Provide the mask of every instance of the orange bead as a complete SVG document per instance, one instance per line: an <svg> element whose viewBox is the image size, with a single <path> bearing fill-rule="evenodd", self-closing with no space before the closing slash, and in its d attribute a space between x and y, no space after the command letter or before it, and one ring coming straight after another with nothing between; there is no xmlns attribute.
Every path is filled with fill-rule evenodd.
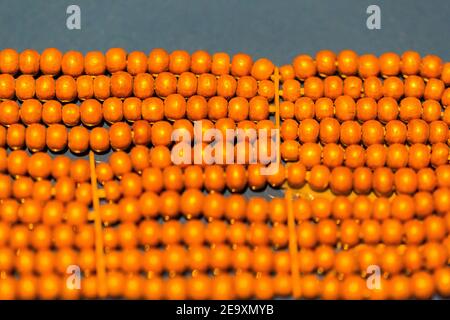
<svg viewBox="0 0 450 320"><path fill-rule="evenodd" d="M237 83L236 95L240 97L246 98L248 99L253 97L257 94L258 86L256 80L252 77L246 76L240 77Z"/></svg>
<svg viewBox="0 0 450 320"><path fill-rule="evenodd" d="M190 67L192 72L196 74L208 73L209 72L211 68L212 60L211 55L207 52L202 50L198 50L193 53L191 57L191 65Z"/></svg>
<svg viewBox="0 0 450 320"><path fill-rule="evenodd" d="M248 242L253 246L259 246L268 245L269 241L269 232L270 230L268 226L264 223L254 223L249 227Z"/></svg>
<svg viewBox="0 0 450 320"><path fill-rule="evenodd" d="M422 78L418 76L412 75L407 78L406 77L404 84L404 92L406 97L409 97L420 98L423 96L425 89L425 84L423 78Z"/></svg>
<svg viewBox="0 0 450 320"><path fill-rule="evenodd" d="M97 100L93 99L89 99L82 102L79 109L81 122L82 121L86 126L94 126L99 125L103 118L102 105Z"/></svg>
<svg viewBox="0 0 450 320"><path fill-rule="evenodd" d="M364 122L361 128L362 128L362 142L367 146L369 146L373 144L379 144L383 142L384 140L384 129L380 122L379 122L375 120L369 120L365 122Z"/></svg>
<svg viewBox="0 0 450 320"><path fill-rule="evenodd" d="M341 166L344 160L344 152L341 146L338 145L334 143L328 143L323 147L322 152L322 164L331 168L335 168L336 167Z"/></svg>
<svg viewBox="0 0 450 320"><path fill-rule="evenodd" d="M374 220L364 220L364 221L361 226L361 237L364 242L364 243L371 244L376 244L380 241L381 237L381 227L378 221ZM363 268L367 270L367 267Z"/></svg>
<svg viewBox="0 0 450 320"><path fill-rule="evenodd" d="M74 127L69 131L68 140L68 146L71 151L75 153L81 153L87 150L89 146L89 132L86 128L82 127Z"/></svg>
<svg viewBox="0 0 450 320"><path fill-rule="evenodd" d="M379 58L380 70L382 75L385 76L397 76L400 71L400 63L401 65L400 56L395 53L391 52L387 52L382 54Z"/></svg>
<svg viewBox="0 0 450 320"><path fill-rule="evenodd" d="M188 279L188 285L189 297L192 299L198 300L205 299L209 298L211 294L211 281L209 277L209 276L201 274L197 274L191 278Z"/></svg>
<svg viewBox="0 0 450 320"><path fill-rule="evenodd" d="M111 96L111 79L109 76L103 75L99 75L94 78L93 86L94 94L94 96L99 100L104 100Z"/></svg>
<svg viewBox="0 0 450 320"><path fill-rule="evenodd" d="M343 93L349 96L354 99L360 98L363 91L363 85L362 80L358 77L354 76L350 76L346 78L345 77L344 84Z"/></svg>
<svg viewBox="0 0 450 320"><path fill-rule="evenodd" d="M80 111L79 107L75 104L65 104L62 108L61 113L62 111L62 120L66 126L74 126L78 124L79 124L81 115L80 116Z"/></svg>
<svg viewBox="0 0 450 320"><path fill-rule="evenodd" d="M419 271L421 272L414 273L411 278L411 286L414 297L418 299L430 299L433 294L435 289L433 279L431 275L423 271Z"/></svg>
<svg viewBox="0 0 450 320"><path fill-rule="evenodd" d="M76 51L68 51L62 56L61 67L62 73L65 74L75 77L76 77L82 74L84 69L84 58L82 54L80 52Z"/></svg>
<svg viewBox="0 0 450 320"><path fill-rule="evenodd" d="M234 96L236 91L237 85L237 84L236 80L231 76L226 74L219 76L217 83L217 94L228 99Z"/></svg>
<svg viewBox="0 0 450 320"><path fill-rule="evenodd" d="M171 141L172 127L169 122L163 121L158 121L152 126L151 133L151 138L152 144L156 146L159 145L169 145Z"/></svg>
<svg viewBox="0 0 450 320"><path fill-rule="evenodd" d="M334 101L329 98L321 98L317 99L314 105L314 108L315 118L320 121L326 118L330 118L334 117L335 110L333 102ZM310 79L315 79L313 78L307 78Z"/></svg>
<svg viewBox="0 0 450 320"><path fill-rule="evenodd" d="M53 76L49 75L44 75L36 79L35 89L36 91L36 97L40 100L49 100L54 98L56 93L56 83L54 78L53 80Z"/></svg>
<svg viewBox="0 0 450 320"><path fill-rule="evenodd" d="M128 124L122 122L118 122L116 123L115 123L110 127L109 136L111 147L118 150L124 150L128 148L131 144L132 140L131 134L132 136L131 130Z"/></svg>
<svg viewBox="0 0 450 320"><path fill-rule="evenodd" d="M137 74L134 78L133 85L133 93L137 98L144 99L148 98L153 95L154 91L154 79L151 74L143 73L139 73L141 74Z"/></svg>
<svg viewBox="0 0 450 320"><path fill-rule="evenodd" d="M383 84L379 78L374 76L373 76L366 78L364 81L364 92L367 97L370 98L377 100L383 97Z"/></svg>
<svg viewBox="0 0 450 320"><path fill-rule="evenodd" d="M171 94L176 93L175 92L177 88L177 80L173 74L167 72L163 72L159 74L158 75L155 80L155 92L160 96L166 97L167 96Z"/></svg>
<svg viewBox="0 0 450 320"><path fill-rule="evenodd" d="M266 98L270 101L271 101L274 99L275 95L275 90L274 83L270 80L263 80L258 83L258 95L262 96Z"/></svg>
<svg viewBox="0 0 450 320"><path fill-rule="evenodd" d="M93 112L94 110L91 112L95 113L95 117L102 117L106 121L110 123L114 123L123 120L123 106L122 101L116 97L112 97L105 100L101 106L101 110ZM97 107L97 103L91 105ZM81 108L86 101L82 103Z"/></svg>
<svg viewBox="0 0 450 320"><path fill-rule="evenodd" d="M24 74L34 75L38 73L39 71L39 63L40 57L39 53L35 50L31 49L26 49L20 53L19 58L19 68L21 73Z"/></svg>
<svg viewBox="0 0 450 320"><path fill-rule="evenodd" d="M337 272L341 274L349 275L354 272L357 268L355 255L353 251L341 251L336 254L335 261L335 267Z"/></svg>
<svg viewBox="0 0 450 320"><path fill-rule="evenodd" d="M236 164L232 164L226 167L226 183L228 188L233 192L237 192L241 191L245 188L247 183L247 179L244 166Z"/></svg>
<svg viewBox="0 0 450 320"><path fill-rule="evenodd" d="M352 247L359 243L361 234L360 230L361 228L360 224L356 220L350 219L346 219L348 220L343 220L340 229L340 239L345 248L347 246ZM348 258L355 258L351 255L354 253L346 251L347 255L343 255L343 262L348 262ZM345 272L343 269L341 272ZM349 271L351 272L351 268Z"/></svg>
<svg viewBox="0 0 450 320"><path fill-rule="evenodd" d="M210 251L207 247L199 245L194 245L189 248L188 252L189 256L188 262L189 266L192 270L205 271L209 268L210 260Z"/></svg>
<svg viewBox="0 0 450 320"><path fill-rule="evenodd" d="M384 123L389 122L396 119L398 115L399 111L397 102L392 98L388 97L387 97L380 99L378 102L378 107L377 116L380 121Z"/></svg>
<svg viewBox="0 0 450 320"><path fill-rule="evenodd" d="M127 54L124 49L120 48L112 48L107 51L105 56L106 60L106 68L108 72L112 74L119 71L125 70L127 63Z"/></svg>
<svg viewBox="0 0 450 320"><path fill-rule="evenodd" d="M299 157L306 168L310 169L310 168L321 163L322 151L320 145L315 143L306 143L302 145L301 144L300 150Z"/></svg>
<svg viewBox="0 0 450 320"><path fill-rule="evenodd" d="M0 77L0 98L3 99L11 99L14 97L15 91L15 80L11 75L7 74L1 74Z"/></svg>
<svg viewBox="0 0 450 320"><path fill-rule="evenodd" d="M174 94L167 96L167 97L164 102L164 111L166 118L167 118L171 120L175 120L183 118L186 112L186 101L183 96L182 96L178 94Z"/></svg>
<svg viewBox="0 0 450 320"><path fill-rule="evenodd" d="M379 72L380 68L380 66L378 60L376 56L371 54L360 55L358 62L358 71L359 75L363 78L367 78L373 76L377 76Z"/></svg>
<svg viewBox="0 0 450 320"><path fill-rule="evenodd" d="M197 90L197 78L193 73L189 72L184 72L178 77L177 93L181 94L184 97L189 97L195 94Z"/></svg>
<svg viewBox="0 0 450 320"><path fill-rule="evenodd" d="M112 74L111 79L111 94L116 97L120 98L124 98L128 97L132 94L133 86L133 78L129 73L121 71L119 71Z"/></svg>
<svg viewBox="0 0 450 320"><path fill-rule="evenodd" d="M274 64L269 60L265 58L261 58L256 61L255 62L252 67L251 74L256 80L264 80L269 79L272 74L274 70Z"/></svg>
<svg viewBox="0 0 450 320"><path fill-rule="evenodd" d="M322 292L322 298L328 300L334 300L339 298L340 297L339 286L340 283L338 279L333 275L326 275L322 281L322 287L323 285Z"/></svg>
<svg viewBox="0 0 450 320"><path fill-rule="evenodd" d="M20 112L19 105L14 101L10 100L6 100L0 103L1 112L0 110L0 123L5 126L6 126L18 123L20 118Z"/></svg>
<svg viewBox="0 0 450 320"><path fill-rule="evenodd" d="M106 59L103 53L99 51L90 51L85 55L84 62L84 69L86 74L89 75L99 75L104 74L104 73L106 69Z"/></svg>
<svg viewBox="0 0 450 320"><path fill-rule="evenodd" d="M226 99L222 97L213 97L208 100L207 110L208 114L208 118L212 120L220 120L218 119L226 118L227 114L227 109L228 103Z"/></svg>
<svg viewBox="0 0 450 320"><path fill-rule="evenodd" d="M180 206L180 198L179 194L174 191L169 191L162 192L160 199L161 203L160 204L160 208L161 214L165 217L175 217L179 214Z"/></svg>
<svg viewBox="0 0 450 320"><path fill-rule="evenodd" d="M330 187L332 191L336 194L349 194L352 189L352 172L349 168L345 167L337 167L332 170L330 178Z"/></svg>
<svg viewBox="0 0 450 320"><path fill-rule="evenodd" d="M94 96L94 81L91 76L85 75L83 75L78 77L76 81L77 83L77 87L78 99L83 100L91 98Z"/></svg>
<svg viewBox="0 0 450 320"><path fill-rule="evenodd" d="M442 121L434 121L430 123L429 128L429 141L432 145L432 147L436 144L443 142L445 142L448 138L448 132L449 134L448 126Z"/></svg>
<svg viewBox="0 0 450 320"><path fill-rule="evenodd" d="M313 59L310 56L306 55L298 55L293 59L292 64L293 65L295 74L298 79L303 80L310 77L315 75L316 73L316 66Z"/></svg>
<svg viewBox="0 0 450 320"><path fill-rule="evenodd" d="M133 122L141 119L142 109L142 103L140 99L136 97L127 97L123 102L123 115L126 120L130 122Z"/></svg>
<svg viewBox="0 0 450 320"><path fill-rule="evenodd" d="M170 54L169 71L175 74L180 74L184 72L187 72L190 68L191 61L190 56L188 52L183 50L177 50L175 51L174 51Z"/></svg>
<svg viewBox="0 0 450 320"><path fill-rule="evenodd" d="M327 50L323 50L318 52L317 53L315 58L316 62L317 70L320 75L324 75L328 76L334 74L336 70L336 56L333 51Z"/></svg>
<svg viewBox="0 0 450 320"><path fill-rule="evenodd" d="M383 93L385 97L391 97L397 100L403 96L404 92L404 85L402 80L397 77L389 77L383 81Z"/></svg>
<svg viewBox="0 0 450 320"><path fill-rule="evenodd" d="M423 252L424 264L427 269L434 270L446 266L448 258L448 253L446 248L443 244L432 242L427 242L423 247Z"/></svg>
<svg viewBox="0 0 450 320"><path fill-rule="evenodd" d="M168 53L163 49L159 48L155 48L149 53L148 60L148 70L149 72L154 74L163 72L168 70L170 57Z"/></svg>
<svg viewBox="0 0 450 320"><path fill-rule="evenodd" d="M186 112L187 116L189 119L194 121L201 120L206 118L208 113L208 103L204 97L195 95L196 96L193 96L187 100L186 108Z"/></svg>
<svg viewBox="0 0 450 320"><path fill-rule="evenodd" d="M336 119L332 118L326 118L321 121L320 120L319 135L320 141L324 144L333 143L337 142L339 140L340 126L339 122Z"/></svg>
<svg viewBox="0 0 450 320"><path fill-rule="evenodd" d="M233 56L233 58L231 62L231 74L235 76L240 77L245 76L250 74L252 68L253 62L252 58L248 55L243 53L238 53Z"/></svg>
<svg viewBox="0 0 450 320"><path fill-rule="evenodd" d="M327 167L320 165L316 165L311 169L310 176L308 181L312 189L318 191L325 190L328 186L330 178L330 171Z"/></svg>
<svg viewBox="0 0 450 320"><path fill-rule="evenodd" d="M285 81L284 80L282 87L282 96L284 101L289 101L293 102L300 98L301 94L301 85L299 81L294 79L289 79Z"/></svg>
<svg viewBox="0 0 450 320"><path fill-rule="evenodd" d="M33 152L40 151L44 149L46 144L45 139L46 141L46 129L43 125L35 123L27 127L26 132L26 144L29 149Z"/></svg>
<svg viewBox="0 0 450 320"><path fill-rule="evenodd" d="M150 161L152 165L159 168L163 168L168 166L172 163L171 158L171 153L170 151L167 147L159 145L161 146L156 146L150 150Z"/></svg>
<svg viewBox="0 0 450 320"><path fill-rule="evenodd" d="M336 243L337 239L337 228L336 224L333 220L327 219L321 219L317 225L318 239L320 243L328 245L333 245Z"/></svg>
<svg viewBox="0 0 450 320"><path fill-rule="evenodd" d="M324 96L333 99L335 99L343 94L343 82L341 78L337 76L331 76L324 79Z"/></svg>
<svg viewBox="0 0 450 320"><path fill-rule="evenodd" d="M40 60L40 69L43 74L55 75L59 73L61 69L62 60L63 56L61 52L58 50L54 48L47 48L41 53Z"/></svg>
<svg viewBox="0 0 450 320"><path fill-rule="evenodd" d="M53 178L57 179L58 178L63 176L67 176L69 175L70 165L70 160L68 157L64 156L58 156L54 158L53 159L53 165L51 169L52 174Z"/></svg>
<svg viewBox="0 0 450 320"><path fill-rule="evenodd" d="M70 175L73 180L80 183L82 182L86 182L90 180L90 170L89 161L85 159L77 159L72 162L70 168Z"/></svg>
<svg viewBox="0 0 450 320"><path fill-rule="evenodd" d="M426 78L436 78L440 76L442 71L443 65L442 59L439 57L435 55L428 55L424 57L423 56L420 67L420 75Z"/></svg>
<svg viewBox="0 0 450 320"><path fill-rule="evenodd" d="M128 54L127 59L127 72L134 76L138 74L143 73L147 71L147 57L144 52L138 51L133 51Z"/></svg>
<svg viewBox="0 0 450 320"><path fill-rule="evenodd" d="M439 294L444 297L448 297L450 293L450 271L448 267L444 267L435 271L434 276L433 274L435 285L435 287Z"/></svg>
<svg viewBox="0 0 450 320"><path fill-rule="evenodd" d="M301 248L313 248L315 245L317 241L317 230L316 225L310 222L306 221L305 221L298 226L297 231L297 235L298 243Z"/></svg>
<svg viewBox="0 0 450 320"><path fill-rule="evenodd" d="M164 104L162 100L158 98L154 97L150 98L146 98L142 103L142 118L148 121L153 121L151 122L162 120L164 117Z"/></svg>
<svg viewBox="0 0 450 320"><path fill-rule="evenodd" d="M52 166L52 161L51 157L47 154L45 153L39 152L34 154L29 158L28 163L28 173L29 173L31 177L39 179L42 178L47 178L50 174Z"/></svg>
<svg viewBox="0 0 450 320"><path fill-rule="evenodd" d="M343 50L338 54L337 59L337 65L339 73L349 76L350 75L355 75L358 69L358 56L355 51L349 50Z"/></svg>
<svg viewBox="0 0 450 320"><path fill-rule="evenodd" d="M436 101L432 100L427 100L422 103L423 108L422 115L422 119L426 121L427 122L438 121L441 115L441 108L440 104Z"/></svg>
<svg viewBox="0 0 450 320"><path fill-rule="evenodd" d="M353 120L356 114L357 110L356 108L357 106L352 98L348 96L339 96L335 101L335 108L336 118L342 121L344 121ZM358 100L358 109L362 109L361 108L363 104L364 100L360 102L360 100Z"/></svg>
<svg viewBox="0 0 450 320"><path fill-rule="evenodd" d="M229 74L231 64L230 63L230 58L228 54L223 52L220 52L213 54L212 59L211 71L214 75L218 75Z"/></svg>
<svg viewBox="0 0 450 320"><path fill-rule="evenodd" d="M359 144L362 135L361 126L355 121L346 121L341 124L340 129L340 141L347 146Z"/></svg>
<svg viewBox="0 0 450 320"><path fill-rule="evenodd" d="M62 107L60 102L55 100L51 100L44 103L42 107L42 120L46 125L54 124L62 122Z"/></svg>
<svg viewBox="0 0 450 320"><path fill-rule="evenodd" d="M405 52L404 52L401 58L402 59L401 64L401 72L406 75L414 75L418 73L420 68L421 63L421 59L420 55L416 52L412 51L407 51Z"/></svg>
<svg viewBox="0 0 450 320"><path fill-rule="evenodd" d="M16 79L15 86L15 93L16 97L20 100L24 100L31 99L34 97L35 93L35 82L34 78L30 75L21 75Z"/></svg>
<svg viewBox="0 0 450 320"><path fill-rule="evenodd" d="M77 85L75 80L72 76L64 75L63 75L56 80L56 96L60 101L67 102L73 101L77 96Z"/></svg>
<svg viewBox="0 0 450 320"><path fill-rule="evenodd" d="M316 120L312 119L306 119L302 121L301 121L299 126L298 129L298 135L300 139L301 142L316 142L319 135L320 129L319 123Z"/></svg>
<svg viewBox="0 0 450 320"><path fill-rule="evenodd" d="M321 282L315 274L309 274L302 276L300 280L300 285L302 297L306 298L307 299L314 299L318 297L322 291Z"/></svg>
<svg viewBox="0 0 450 320"><path fill-rule="evenodd" d="M202 192L196 189L189 189L185 191L181 197L180 208L181 208L181 212L185 214L188 219L192 217L196 217L197 216L201 213L203 204L203 196Z"/></svg>
<svg viewBox="0 0 450 320"><path fill-rule="evenodd" d="M360 300L364 299L367 286L366 282L360 277L356 275L350 275L344 279L340 286L341 294L342 292L343 299L350 300Z"/></svg>

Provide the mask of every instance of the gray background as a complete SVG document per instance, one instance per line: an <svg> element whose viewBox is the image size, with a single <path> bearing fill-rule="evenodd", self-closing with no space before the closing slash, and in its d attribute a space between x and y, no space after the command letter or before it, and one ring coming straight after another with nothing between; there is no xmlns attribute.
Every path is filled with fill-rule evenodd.
<svg viewBox="0 0 450 320"><path fill-rule="evenodd" d="M240 51L248 53L256 58L266 56L279 65L289 63L293 57L299 53L313 54L320 49L330 49L336 51L349 47L360 53L372 53L379 54L385 51L402 52L409 49L416 50L423 54L434 53L449 61L450 0L424 0L420 1L394 0L388 1L366 0L309 0L305 1L247 0L162 0L158 1L140 0L46 0L0 0L0 48L10 47L20 50L30 47L40 50L50 46L65 50L73 49L85 52L91 50L104 50L116 46L123 47L128 50L142 50L146 52L155 47L162 47L168 50L183 49L190 51L205 49L211 52L224 51L232 54ZM66 27L66 7L74 3L81 7L82 30L69 31ZM366 9L371 4L380 5L382 13L382 30L368 30L366 26Z"/></svg>

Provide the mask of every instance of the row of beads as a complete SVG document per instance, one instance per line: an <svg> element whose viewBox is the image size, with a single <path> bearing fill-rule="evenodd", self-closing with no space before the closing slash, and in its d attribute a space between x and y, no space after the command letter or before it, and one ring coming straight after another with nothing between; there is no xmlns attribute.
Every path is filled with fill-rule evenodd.
<svg viewBox="0 0 450 320"><path fill-rule="evenodd" d="M110 97L125 98L133 96L144 99L154 96L165 97L177 93L186 98L190 97L196 94L204 97L221 96L228 99L234 96L249 98L255 97L258 93L271 99L274 97L274 83L270 80L263 80L258 82L255 78L248 76L241 77L237 80L229 75L216 76L212 74L206 73L197 76L189 71L178 76L168 72L159 73L155 78L151 74L143 73L133 76L129 73L120 71L110 76L103 75L99 76L81 76L77 78L66 75L55 78L44 75L37 78L27 75L20 76L16 79L10 74L0 74L0 99L11 99L15 97L20 100L35 98L44 101L55 99L65 102L70 102L78 99L83 100L93 98L104 100ZM426 88L426 94L434 98L443 94L437 84L430 89Z"/></svg>
<svg viewBox="0 0 450 320"><path fill-rule="evenodd" d="M328 76L323 79L316 77L309 78L303 82L293 79L289 79L283 82L281 95L285 101L289 101L293 102L301 97L306 97L315 100L325 97L325 98L336 99L340 96L345 95L356 99L364 97L379 100L384 97L392 98L397 101L404 97L421 98L440 101L446 106L450 101L450 90L446 86L444 82L438 79L430 79L425 83L421 77L415 76L411 76L403 80L397 77L389 77L383 80L377 77L369 77L363 80L357 77L349 77L344 80L338 76Z"/></svg>
<svg viewBox="0 0 450 320"><path fill-rule="evenodd" d="M208 100L201 96L194 96L186 100L178 94L169 95L164 101L155 97L142 100L134 97L128 98L123 101L117 98L109 98L102 103L94 99L85 100L79 106L75 104L62 104L54 100L48 101L43 104L36 100L32 99L24 101L20 106L14 100L6 100L0 103L0 125L7 126L21 122L26 125L43 122L48 125L62 123L67 126L74 126L82 123L87 126L97 126L103 121L112 124L123 121L134 122L141 119L151 122L161 121L165 119L173 121L179 120L206 121L212 120L216 122L228 118L237 123L248 119L252 121L268 121L270 109L267 99L261 96L256 96L249 100L241 97L236 97L229 100L219 97L214 97Z"/></svg>
<svg viewBox="0 0 450 320"><path fill-rule="evenodd" d="M264 58L255 61L247 54L239 53L230 58L228 54L222 52L211 55L207 51L199 50L190 55L186 50L176 50L169 54L166 50L159 48L154 49L147 55L139 50L128 53L123 48L111 48L104 54L99 51L90 51L85 56L79 51L69 51L63 54L57 48L46 48L40 55L36 50L28 49L20 53L11 48L0 51L0 73L15 74L19 73L33 75L41 73L51 75L64 74L77 77L83 74L94 76L108 73L112 74L121 71L126 71L133 75L148 72L152 74L156 74L168 71L175 74L179 74L190 71L196 74L211 73L217 76L228 74L238 77L250 75L259 80L268 79L273 72L274 66L272 62Z"/></svg>
<svg viewBox="0 0 450 320"><path fill-rule="evenodd" d="M297 56L293 59L292 64L280 67L280 73L282 81L295 78L303 80L316 75L327 76L338 73L344 77L357 75L363 78L373 77L380 75L384 77L395 76L401 74L405 77L415 75L419 75L425 78L441 78L446 84L450 83L450 64L442 62L442 59L435 55L428 55L422 58L417 52L411 51L404 52L401 57L397 54L392 52L387 52L383 54L378 58L372 54L366 54L359 56L354 50L344 50L336 54L329 50L322 50L317 53L314 60L311 56L303 54Z"/></svg>
<svg viewBox="0 0 450 320"><path fill-rule="evenodd" d="M305 143L300 145L297 141L291 140L287 140L282 143L280 147L281 158L288 162L299 161L307 168L311 168L316 165L323 164L331 169L340 166L344 165L352 169L364 166L374 169L386 166L394 170L404 167L408 167L418 170L426 168L431 165L433 167L437 167L448 163L448 153L449 149L446 143L436 143L430 146L420 143L415 143L410 146L398 143L390 144L392 145L373 144L365 148L359 145L351 145L343 147L335 143L329 143L323 146L316 143Z"/></svg>
<svg viewBox="0 0 450 320"><path fill-rule="evenodd" d="M406 123L414 119L422 119L428 123L434 121L441 120L450 125L450 109L442 110L442 107L438 101L429 100L422 102L416 98L406 98L401 100L400 104L392 98L383 98L377 101L371 98L362 98L355 101L353 98L344 95L339 97L334 101L328 98L321 98L315 101L309 98L304 97L298 99L294 102L286 101L281 102L280 107L280 116L282 120L295 118L298 122L307 119L315 119L319 121L325 118L335 118L340 122L355 120L362 122L370 120L377 120L383 123L398 119Z"/></svg>

